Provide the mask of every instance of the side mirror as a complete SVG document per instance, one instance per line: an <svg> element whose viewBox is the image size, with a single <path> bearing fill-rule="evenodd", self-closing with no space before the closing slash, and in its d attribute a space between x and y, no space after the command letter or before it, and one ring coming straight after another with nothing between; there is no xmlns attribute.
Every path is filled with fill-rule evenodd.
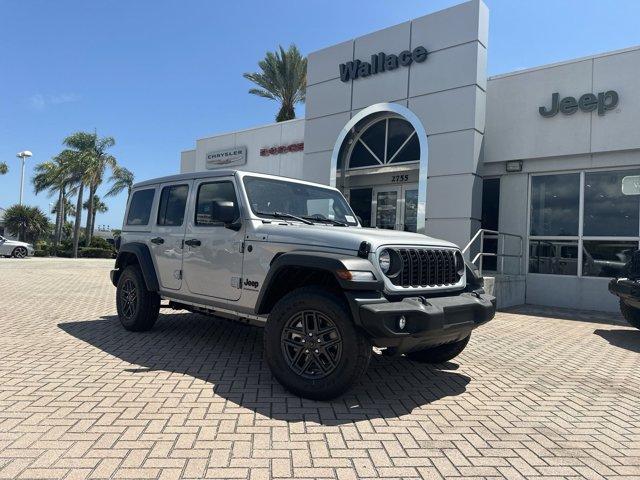
<svg viewBox="0 0 640 480"><path fill-rule="evenodd" d="M211 214L212 218L219 222L223 223L226 227L234 229L234 225L239 224L239 220L237 217L237 211L235 203L231 201L212 201L211 206Z"/></svg>

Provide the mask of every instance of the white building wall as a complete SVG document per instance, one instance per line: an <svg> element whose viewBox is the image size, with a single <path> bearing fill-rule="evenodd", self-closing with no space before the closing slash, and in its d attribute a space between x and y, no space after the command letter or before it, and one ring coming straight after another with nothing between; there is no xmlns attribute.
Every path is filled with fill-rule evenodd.
<svg viewBox="0 0 640 480"><path fill-rule="evenodd" d="M305 136L304 178L328 184L330 177L331 155L341 130L360 110L373 104L388 102L398 103L412 111L423 124L428 137L429 157L426 210L426 232L464 246L479 227L481 183L477 173L485 121L486 49L488 38L488 9L482 1L474 0L360 37L309 54ZM357 59L368 61L372 55L380 53L397 54L404 50L409 50L423 45L429 53L426 61L343 83L339 77L339 64ZM457 198L451 199L451 191L457 192Z"/></svg>
<svg viewBox="0 0 640 480"><path fill-rule="evenodd" d="M206 171L206 156L209 152L244 146L247 150L247 161L245 165L234 167L239 170L278 175L294 178L303 178L303 151L289 152L261 157L260 151L274 146L289 145L303 142L305 124L303 119L292 120L244 130L198 139L194 150L188 150L181 153L181 172L196 171Z"/></svg>
<svg viewBox="0 0 640 480"><path fill-rule="evenodd" d="M482 175L501 175L501 190L499 227L501 231L522 235L525 240L525 254L528 247L529 182L531 174L601 169L613 170L633 166L640 166L640 135L630 132L640 124L640 99L637 76L640 71L640 47L633 48L512 73L491 78L487 81L487 112ZM608 279L602 278L538 274L526 274L526 303L592 310L618 311L617 297L610 294L607 289ZM538 107L550 105L552 93L558 92L561 97L572 96L577 98L586 93L597 93L615 89L619 95L618 106L601 116L594 112L578 111L571 115L560 114L546 119L539 114ZM520 160L524 163L522 173L505 173L505 161ZM522 264L526 273L528 265Z"/></svg>

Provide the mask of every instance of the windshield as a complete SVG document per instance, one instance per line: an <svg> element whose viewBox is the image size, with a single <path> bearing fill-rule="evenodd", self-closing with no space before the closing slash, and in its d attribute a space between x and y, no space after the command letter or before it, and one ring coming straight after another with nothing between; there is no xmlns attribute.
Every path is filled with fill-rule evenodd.
<svg viewBox="0 0 640 480"><path fill-rule="evenodd" d="M314 222L332 224L357 225L357 220L353 212L342 195L336 190L280 180L246 176L243 181L252 211L256 215L280 218L289 218L295 220L292 216Z"/></svg>

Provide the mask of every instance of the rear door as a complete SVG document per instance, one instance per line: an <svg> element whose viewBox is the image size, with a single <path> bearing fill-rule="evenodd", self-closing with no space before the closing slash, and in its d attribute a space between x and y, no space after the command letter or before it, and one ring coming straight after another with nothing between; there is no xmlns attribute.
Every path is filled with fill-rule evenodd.
<svg viewBox="0 0 640 480"><path fill-rule="evenodd" d="M160 196L156 218L153 226L149 243L158 275L161 288L169 290L179 290L182 285L183 244L186 228L186 206L193 181L179 181L181 182L165 183L160 186Z"/></svg>
<svg viewBox="0 0 640 480"><path fill-rule="evenodd" d="M243 256L243 227L236 231L227 227L216 218L213 212L212 201L233 202L237 210L237 217L240 217L240 207L234 178L221 178L196 180L193 185L195 199L191 203L190 212L188 216L184 255L183 269L186 286L190 293L205 296L234 301L240 299Z"/></svg>

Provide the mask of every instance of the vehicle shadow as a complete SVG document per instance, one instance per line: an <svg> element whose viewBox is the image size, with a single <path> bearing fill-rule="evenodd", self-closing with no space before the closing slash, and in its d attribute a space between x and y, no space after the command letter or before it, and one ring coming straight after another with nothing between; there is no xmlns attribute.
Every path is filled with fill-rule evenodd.
<svg viewBox="0 0 640 480"><path fill-rule="evenodd" d="M612 345L629 350L633 352L640 353L640 330L632 329L614 329L610 330L602 329L597 329L593 332L607 341Z"/></svg>
<svg viewBox="0 0 640 480"><path fill-rule="evenodd" d="M390 358L375 354L365 376L345 395L332 401L324 402L302 399L284 390L272 376L263 358L262 341L262 329L222 319L187 313L162 314L153 330L145 333L126 332L121 326L116 316L106 316L101 319L63 323L57 325L65 332L131 365L123 368L125 374L143 375L150 371L174 372L191 376L211 384L214 393L237 405L269 418L294 422L311 421L324 425L340 425L366 419L385 418L398 418L439 399L464 393L470 378L454 371L458 366L452 362L436 366L415 363L403 358Z"/></svg>

